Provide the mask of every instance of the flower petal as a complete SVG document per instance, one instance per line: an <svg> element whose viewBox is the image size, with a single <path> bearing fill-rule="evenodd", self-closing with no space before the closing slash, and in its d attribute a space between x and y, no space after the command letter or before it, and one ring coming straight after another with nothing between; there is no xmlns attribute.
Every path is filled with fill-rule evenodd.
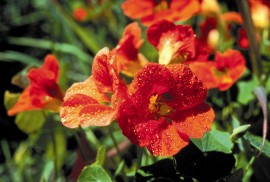
<svg viewBox="0 0 270 182"><path fill-rule="evenodd" d="M236 50L229 49L222 53L217 52L215 56L215 60L217 64L217 68L218 70L220 66L224 67L228 69L228 74L226 75L225 73L224 76L220 78L220 83L218 87L218 88L223 91L228 89L229 88L238 80L245 70L246 69L246 65L245 60L241 53L240 52Z"/></svg>
<svg viewBox="0 0 270 182"><path fill-rule="evenodd" d="M199 105L186 111L182 111L181 113L175 113L175 114L172 120L173 120L173 124L177 130L178 132L182 133L190 138L201 138L204 134L205 133L210 130L213 121L215 116L214 112L207 103L203 103Z"/></svg>
<svg viewBox="0 0 270 182"><path fill-rule="evenodd" d="M159 63L166 65L170 63L181 63L188 60L192 61L206 57L208 56L208 52L204 49L200 49L200 45L195 36L194 32L190 26L178 25L174 25L173 23L166 20L162 20L150 26L147 31L147 37L150 43L154 45L159 52Z"/></svg>
<svg viewBox="0 0 270 182"><path fill-rule="evenodd" d="M97 100L93 99L93 98L83 94L75 94L67 98L63 103L60 110L60 115L62 123L67 127L72 128L79 127L77 126L81 125L81 118L79 114L83 107L84 107L91 104L96 104L98 103Z"/></svg>
<svg viewBox="0 0 270 182"><path fill-rule="evenodd" d="M83 82L74 83L66 92L64 99L65 102L70 97L76 94L82 94L92 98L100 102L108 102L110 101L108 97L105 95L101 93L100 93L95 84L92 76L91 76Z"/></svg>
<svg viewBox="0 0 270 182"><path fill-rule="evenodd" d="M124 12L124 14L130 17L131 18L140 18L151 14L152 13L152 9L154 6L154 2L151 0L127 0L122 4L122 8Z"/></svg>
<svg viewBox="0 0 270 182"><path fill-rule="evenodd" d="M79 114L80 119L80 123L82 127L97 126L106 126L110 124L115 118L116 114L116 110L110 107L105 105L95 104L90 104L92 105L87 105L82 108Z"/></svg>
<svg viewBox="0 0 270 182"><path fill-rule="evenodd" d="M38 106L36 106L32 105L32 102L30 96L30 87L28 86L29 87L25 88L23 92L19 98L19 99L13 107L9 110L8 111L8 115L11 116L15 115L20 112L25 111L37 109L40 109L36 107Z"/></svg>
<svg viewBox="0 0 270 182"><path fill-rule="evenodd" d="M101 93L112 93L116 91L118 89L119 85L123 84L118 74L117 66L115 58L115 52L110 52L110 50L109 49L105 47L97 53L94 59L92 69L92 75L96 86Z"/></svg>
<svg viewBox="0 0 270 182"><path fill-rule="evenodd" d="M161 126L155 136L154 134L152 141L151 139L151 145L150 143L147 147L150 152L155 156L171 156L176 154L177 153L184 147L189 143L189 139L184 135L178 132L174 126L169 124L165 127L161 125L159 126Z"/></svg>
<svg viewBox="0 0 270 182"><path fill-rule="evenodd" d="M58 78L59 74L59 65L57 60L55 56L53 55L47 55L44 61L44 64L39 68L33 68L28 72L27 77L29 78L31 87L31 95L34 95L34 92L38 98L39 95L45 95L56 98L60 100L64 99L63 98L63 94L57 83Z"/></svg>
<svg viewBox="0 0 270 182"><path fill-rule="evenodd" d="M166 100L167 103L172 107L178 110L182 110L193 107L203 102L206 98L207 94L207 90L202 81L198 79L190 69L186 66L182 64L172 64L167 66L167 67L170 72L172 76L174 81L171 86L171 88L169 92L172 98L172 100Z"/></svg>
<svg viewBox="0 0 270 182"><path fill-rule="evenodd" d="M213 62L208 61L206 62L193 62L189 64L189 67L192 71L204 84L207 88L208 89L212 89L218 87L218 82L215 76L214 77L214 72L216 68L216 64Z"/></svg>

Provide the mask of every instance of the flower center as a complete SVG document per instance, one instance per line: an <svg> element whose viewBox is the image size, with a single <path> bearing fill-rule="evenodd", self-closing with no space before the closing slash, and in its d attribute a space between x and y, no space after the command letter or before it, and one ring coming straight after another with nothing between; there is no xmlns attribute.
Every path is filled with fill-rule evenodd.
<svg viewBox="0 0 270 182"><path fill-rule="evenodd" d="M155 113L159 115L160 116L165 116L169 114L174 110L164 102L162 101L162 97L158 95L152 95L150 98L150 102L148 107L151 113Z"/></svg>
<svg viewBox="0 0 270 182"><path fill-rule="evenodd" d="M156 12L169 9L169 5L171 2L171 0L154 0L155 7L154 8L154 12Z"/></svg>
<svg viewBox="0 0 270 182"><path fill-rule="evenodd" d="M184 43L180 41L176 42L170 37L175 35L173 34L169 34L169 35L164 37L161 41L164 44L161 44L161 49L159 53L159 63L167 65L171 63L181 63L185 61L189 55L182 52L180 54L179 50L183 44Z"/></svg>

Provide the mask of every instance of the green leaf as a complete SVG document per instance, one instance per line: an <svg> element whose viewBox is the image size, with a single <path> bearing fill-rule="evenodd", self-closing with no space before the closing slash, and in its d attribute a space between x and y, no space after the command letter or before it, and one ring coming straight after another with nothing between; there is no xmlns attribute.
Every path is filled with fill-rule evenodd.
<svg viewBox="0 0 270 182"><path fill-rule="evenodd" d="M0 61L18 61L25 64L30 64L37 63L40 61L38 60L37 59L30 56L29 55L14 51L7 51L5 52L0 52Z"/></svg>
<svg viewBox="0 0 270 182"><path fill-rule="evenodd" d="M72 54L83 61L89 63L92 59L92 57L83 51L79 48L73 45L66 43L52 42L54 41L42 39L38 39L27 37L8 37L8 40L10 44L23 46L34 47L38 48L51 50L52 48L56 51L62 52L65 53Z"/></svg>
<svg viewBox="0 0 270 182"><path fill-rule="evenodd" d="M237 83L238 89L239 87L239 92L237 100L242 104L247 105L251 100L255 99L255 97L253 93L253 89L258 86L259 86L259 81L257 77L253 75L252 80L248 81L242 81Z"/></svg>
<svg viewBox="0 0 270 182"><path fill-rule="evenodd" d="M62 16L65 21L78 36L85 45L88 48L93 52L95 53L102 48L101 43L100 45L100 40L98 41L99 38L97 37L93 31L94 30L86 29L77 24L62 8L60 4L57 3L59 2L53 1L54 5L54 6L58 11L60 15L61 16Z"/></svg>
<svg viewBox="0 0 270 182"><path fill-rule="evenodd" d="M191 142L189 145L182 149L179 153L174 156L174 160L175 168L181 175L186 176L197 179L199 181L205 182L216 181L219 179L224 178L229 175L231 171L235 165L235 159L233 154L228 154L221 152L203 152L198 148Z"/></svg>
<svg viewBox="0 0 270 182"><path fill-rule="evenodd" d="M111 178L110 177L105 170L101 166L97 164L92 164L94 165L87 166L83 169L78 179L78 182L112 182Z"/></svg>
<svg viewBox="0 0 270 182"><path fill-rule="evenodd" d="M174 162L172 159L166 158L168 159L163 159L158 161L153 164L146 166L141 167L137 172L135 177L135 181L154 181L160 179L164 179L161 181L180 181L180 176L178 172L176 170L174 166Z"/></svg>
<svg viewBox="0 0 270 182"><path fill-rule="evenodd" d="M226 132L222 132L217 130L211 130L211 131L207 133L200 139L191 139L192 142L203 152L215 151L227 153L231 153L231 149L233 145L230 139L230 134Z"/></svg>
<svg viewBox="0 0 270 182"><path fill-rule="evenodd" d="M96 159L95 164L98 164L102 166L103 165L106 158L106 150L105 146L100 146L98 149L97 155Z"/></svg>
<svg viewBox="0 0 270 182"><path fill-rule="evenodd" d="M16 119L15 118L15 123L16 123L19 129L28 134L36 131L42 128L42 127L45 122L45 118L43 113L42 112L44 111L35 110L33 111L29 111L18 113Z"/></svg>
<svg viewBox="0 0 270 182"><path fill-rule="evenodd" d="M232 134L231 136L231 140L234 141L238 139L239 138L240 138L247 132L251 125L249 124L245 125L243 125L238 127L234 129Z"/></svg>
<svg viewBox="0 0 270 182"><path fill-rule="evenodd" d="M232 173L225 181L228 182L238 182L242 181L243 177L243 169L241 169L243 168L239 169Z"/></svg>
<svg viewBox="0 0 270 182"><path fill-rule="evenodd" d="M18 165L23 165L26 159L30 156L31 152L30 148L29 150L29 145L28 141L24 141L26 142L21 142L17 149L16 150L14 154L14 162Z"/></svg>
<svg viewBox="0 0 270 182"><path fill-rule="evenodd" d="M262 137L256 136L248 132L248 134L247 132L244 136L244 138L250 142L250 144L258 150L260 150L261 149ZM270 142L267 140L265 140L264 146L261 152L266 155L266 156L270 158Z"/></svg>
<svg viewBox="0 0 270 182"><path fill-rule="evenodd" d="M14 94L16 93L10 93L9 91L5 91L4 96L4 104L6 108L6 110L8 110L12 108L18 100L21 94L19 93Z"/></svg>
<svg viewBox="0 0 270 182"><path fill-rule="evenodd" d="M266 86L264 87L266 87L266 91L269 92L270 92L270 78L269 76L266 82Z"/></svg>
<svg viewBox="0 0 270 182"><path fill-rule="evenodd" d="M115 171L114 176L115 176L119 175L122 170L123 170L125 163L125 162L126 161L122 160Z"/></svg>

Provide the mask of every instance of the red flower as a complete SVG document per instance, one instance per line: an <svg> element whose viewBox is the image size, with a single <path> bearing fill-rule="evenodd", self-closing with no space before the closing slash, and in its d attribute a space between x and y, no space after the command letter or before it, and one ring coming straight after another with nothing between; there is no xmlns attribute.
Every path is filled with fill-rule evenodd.
<svg viewBox="0 0 270 182"><path fill-rule="evenodd" d="M110 124L115 118L116 113L117 109L117 102L118 98L123 97L125 89L125 85L119 78L115 60L115 56L108 48L104 48L98 52L94 59L92 71L92 75L88 79L83 82L76 83L71 86L67 91L62 105L60 111L60 115L62 123L66 126L70 128L74 128L80 126L86 127L91 125L100 126L105 126ZM107 94L112 94L111 99Z"/></svg>
<svg viewBox="0 0 270 182"><path fill-rule="evenodd" d="M140 146L146 146L151 153L156 156L171 156L178 152L189 143L189 138L201 138L206 131L209 131L214 118L214 111L204 102L207 95L207 90L201 81L193 74L189 68L181 64L172 64L166 67L156 63L150 63L137 73L129 88L130 95L126 97L119 107L117 118L118 123L122 130L123 134L129 138L131 142Z"/></svg>
<svg viewBox="0 0 270 182"><path fill-rule="evenodd" d="M134 76L138 70L140 70L148 61L144 57L143 55L139 53L139 49L142 45L144 41L141 37L141 30L138 24L139 23L134 22L134 23L129 24L125 29L121 39L120 40L118 44L114 50L116 53L118 66L121 71L125 74L129 76Z"/></svg>
<svg viewBox="0 0 270 182"><path fill-rule="evenodd" d="M196 60L203 61L207 60L208 54L207 50L200 46L197 40L193 30L191 26L185 25L187 26L181 25L174 25L173 23L166 20L163 20L149 27L147 31L147 37L150 43L155 46L159 53L159 63L166 65L170 63L180 62L181 63L187 61L192 61Z"/></svg>
<svg viewBox="0 0 270 182"><path fill-rule="evenodd" d="M240 28L239 30L238 37L238 43L239 47L243 48L241 49L245 49L249 48L249 42L247 36L247 34L244 28Z"/></svg>
<svg viewBox="0 0 270 182"><path fill-rule="evenodd" d="M86 18L88 14L86 10L87 9L85 9L81 7L82 8L76 8L73 13L73 17L78 21L84 21Z"/></svg>
<svg viewBox="0 0 270 182"><path fill-rule="evenodd" d="M240 52L236 50L229 49L223 53L217 52L215 56L215 61L201 62L193 62L189 65L192 71L197 75L200 80L202 80L208 89L217 88L222 91L229 89L239 78L245 70L246 69L245 60L241 53Z"/></svg>
<svg viewBox="0 0 270 182"><path fill-rule="evenodd" d="M239 47L243 49L248 49L249 47L249 41L248 39L246 30L244 28L240 28L238 34L238 38L237 42ZM256 35L257 42L260 42L260 36L257 32Z"/></svg>
<svg viewBox="0 0 270 182"><path fill-rule="evenodd" d="M54 111L58 111L60 106L62 102L63 96L62 92L57 83L58 78L59 74L59 66L56 57L53 55L47 55L44 61L44 64L39 68L33 68L28 72L27 76L30 81L30 85L24 90L17 103L8 111L8 115L14 115L20 112L31 110L48 109Z"/></svg>
<svg viewBox="0 0 270 182"><path fill-rule="evenodd" d="M188 19L200 11L200 0L145 0L127 0L122 4L122 8L124 12L124 14L131 18L137 18L141 19L142 24L148 26L161 20L164 19L171 21L184 21Z"/></svg>

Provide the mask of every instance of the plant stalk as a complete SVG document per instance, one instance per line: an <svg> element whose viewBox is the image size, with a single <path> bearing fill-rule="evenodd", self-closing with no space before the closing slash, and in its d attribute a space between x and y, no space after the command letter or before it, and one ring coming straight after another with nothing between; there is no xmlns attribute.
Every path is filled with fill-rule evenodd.
<svg viewBox="0 0 270 182"><path fill-rule="evenodd" d="M247 32L247 36L249 41L250 49L249 54L251 62L252 68L252 72L261 79L262 73L262 66L260 58L259 47L259 45L256 39L256 34L254 26L252 21L250 8L247 0L236 0L237 5L240 12L242 16L244 24L244 26Z"/></svg>

